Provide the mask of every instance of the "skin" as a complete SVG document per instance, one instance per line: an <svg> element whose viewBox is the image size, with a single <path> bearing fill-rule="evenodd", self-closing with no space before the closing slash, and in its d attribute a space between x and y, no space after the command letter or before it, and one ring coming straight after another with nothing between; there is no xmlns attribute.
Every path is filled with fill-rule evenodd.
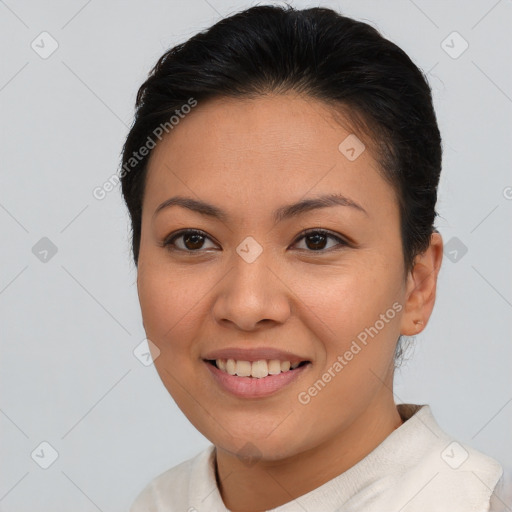
<svg viewBox="0 0 512 512"><path fill-rule="evenodd" d="M247 99L215 99L199 104L155 147L150 158L144 199L137 285L146 335L161 352L154 350L155 366L166 388L192 424L216 446L217 482L225 505L233 511L254 512L276 507L314 489L358 463L402 423L393 398L393 357L398 336L418 334L426 325L434 307L437 278L442 259L442 237L437 233L432 234L430 247L416 259L414 269L404 278L398 205L394 191L378 173L378 164L368 148L354 161L349 161L337 146L353 131L346 120L341 124L333 120L331 108L316 100L290 93ZM242 400L217 387L201 357L210 350L233 347L271 346L303 356L312 363L293 383L268 398ZM306 406L298 401L298 394L313 385L344 354L361 331L374 324L396 302L403 307ZM317 209L274 224L271 211L288 203L335 192L342 193L363 207L368 214L344 205ZM226 211L228 217L223 222L175 205L153 216L159 204L176 194L206 201ZM174 241L178 251L161 246L168 235L186 227L205 231L206 238L185 242L184 236ZM353 242L344 246L329 237L324 242L298 237L302 229L322 228ZM254 238L264 250L250 265L235 250L248 235ZM360 140L369 142L362 133L356 133Z"/></svg>

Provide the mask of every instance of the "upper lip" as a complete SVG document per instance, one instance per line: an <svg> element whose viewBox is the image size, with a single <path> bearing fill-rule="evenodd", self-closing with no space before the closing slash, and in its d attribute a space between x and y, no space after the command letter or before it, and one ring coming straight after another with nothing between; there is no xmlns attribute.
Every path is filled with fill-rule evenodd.
<svg viewBox="0 0 512 512"><path fill-rule="evenodd" d="M309 361L309 359L290 352L281 350L271 347L249 348L242 348L234 347L232 348L226 348L212 351L203 356L203 359L208 360L227 359L231 359L243 361L248 361L252 362L260 360L271 360L290 361L292 364L304 361Z"/></svg>

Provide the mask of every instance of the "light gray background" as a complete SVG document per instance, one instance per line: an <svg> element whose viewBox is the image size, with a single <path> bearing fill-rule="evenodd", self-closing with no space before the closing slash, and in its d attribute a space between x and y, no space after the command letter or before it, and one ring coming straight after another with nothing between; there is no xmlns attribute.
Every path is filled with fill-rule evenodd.
<svg viewBox="0 0 512 512"><path fill-rule="evenodd" d="M161 1L17 1L0 1L0 40L2 47L0 76L1 140L0 222L2 242L0 259L1 398L0 511L125 511L150 478L207 447L208 441L189 424L165 390L153 366L145 366L132 352L145 339L136 293L136 272L130 256L128 219L118 188L99 201L91 193L117 171L120 151L132 119L135 93L162 52L229 14L256 3L219 0ZM396 402L429 403L440 425L457 438L512 466L511 224L512 210L511 142L512 96L512 2L508 0L411 1L342 1L291 2L298 7L323 5L370 23L405 50L430 78L444 144L444 158L438 205L440 234L459 252L445 255L440 275L436 307L426 330L417 337L411 359L396 375ZM46 30L60 45L46 60L32 49L31 44L50 49L50 39L40 40ZM40 253L32 247L45 236L58 248L55 255ZM470 46L457 58L446 54L442 42L458 54L464 41L448 37L455 30ZM38 466L51 454L42 441L54 447L59 457L47 470Z"/></svg>

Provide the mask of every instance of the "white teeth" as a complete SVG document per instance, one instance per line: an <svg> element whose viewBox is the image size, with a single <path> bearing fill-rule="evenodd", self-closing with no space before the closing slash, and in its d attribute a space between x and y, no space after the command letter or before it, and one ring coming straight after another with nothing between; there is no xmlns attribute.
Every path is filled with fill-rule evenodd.
<svg viewBox="0 0 512 512"><path fill-rule="evenodd" d="M278 360L270 360L268 363L268 374L273 375L281 373L281 362Z"/></svg>
<svg viewBox="0 0 512 512"><path fill-rule="evenodd" d="M236 364L235 360L231 359L228 359L226 362L226 372L231 375L235 375L236 371Z"/></svg>
<svg viewBox="0 0 512 512"><path fill-rule="evenodd" d="M243 360L226 359L216 359L216 367L230 375L236 375L242 377L264 378L270 375L276 375L282 372L286 372L294 369L298 367L300 363L298 361L292 365L289 361L281 361L276 359L270 360L260 360L252 362Z"/></svg>
<svg viewBox="0 0 512 512"><path fill-rule="evenodd" d="M247 377L251 375L251 362L247 361L243 361L237 360L236 363L236 374L239 376L243 377Z"/></svg>
<svg viewBox="0 0 512 512"><path fill-rule="evenodd" d="M268 371L268 366L266 360L260 360L252 363L251 374L252 377L258 378L262 378L267 376L269 372Z"/></svg>

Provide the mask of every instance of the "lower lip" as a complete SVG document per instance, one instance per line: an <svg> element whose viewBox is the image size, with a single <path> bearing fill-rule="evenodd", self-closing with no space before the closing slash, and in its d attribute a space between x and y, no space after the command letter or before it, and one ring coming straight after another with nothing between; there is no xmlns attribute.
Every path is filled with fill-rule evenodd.
<svg viewBox="0 0 512 512"><path fill-rule="evenodd" d="M231 375L218 369L215 365L205 362L206 365L217 383L225 390L238 397L245 398L262 398L273 394L277 392L293 382L309 368L311 364L308 363L289 371L274 375L269 375L263 378L245 377L239 377L235 375Z"/></svg>

